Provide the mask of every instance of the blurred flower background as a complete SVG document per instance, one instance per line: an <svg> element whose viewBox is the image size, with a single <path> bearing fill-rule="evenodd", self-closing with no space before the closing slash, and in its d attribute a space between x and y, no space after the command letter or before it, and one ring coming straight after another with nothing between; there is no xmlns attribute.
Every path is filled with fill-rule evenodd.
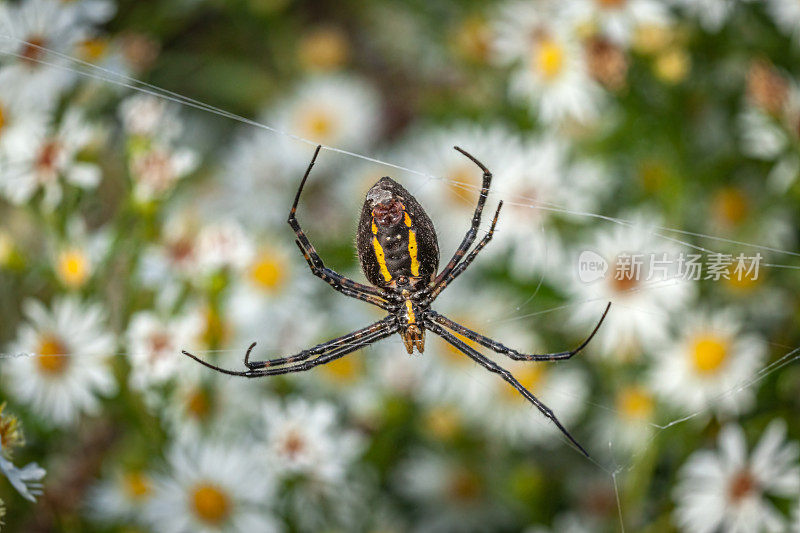
<svg viewBox="0 0 800 533"><path fill-rule="evenodd" d="M796 0L639 0L362 2L55 0L0 1L0 521L8 531L704 531L800 531L800 393L797 223L800 189L800 6ZM227 368L241 369L244 350L255 340L258 360L290 354L377 320L374 308L336 293L310 273L284 220L316 142L341 151L322 150L297 215L328 267L360 280L353 239L365 191L382 175L395 177L418 198L435 222L445 263L469 225L481 172L451 147L458 144L487 164L496 176L486 211L505 200L495 239L468 272L444 292L435 309L522 352L570 350L588 334L609 300L614 306L595 340L577 358L557 363L525 363L494 357L547 404L593 456L588 460L510 386L429 334L425 354L408 357L397 335L310 372L251 381L215 373L180 355L183 348ZM711 274L692 279L652 266L636 277L614 275L631 254L701 254ZM610 268L591 283L579 276L580 257L589 250ZM760 256L759 270L736 276L736 256Z"/></svg>

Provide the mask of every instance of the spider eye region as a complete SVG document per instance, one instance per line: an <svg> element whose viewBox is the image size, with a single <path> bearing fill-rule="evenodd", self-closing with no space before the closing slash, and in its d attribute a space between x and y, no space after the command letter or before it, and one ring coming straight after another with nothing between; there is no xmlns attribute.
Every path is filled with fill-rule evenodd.
<svg viewBox="0 0 800 533"><path fill-rule="evenodd" d="M393 226L399 223L403 218L404 213L405 213L403 204L396 200L390 200L390 201L376 205L372 211L373 217L376 223L381 226Z"/></svg>

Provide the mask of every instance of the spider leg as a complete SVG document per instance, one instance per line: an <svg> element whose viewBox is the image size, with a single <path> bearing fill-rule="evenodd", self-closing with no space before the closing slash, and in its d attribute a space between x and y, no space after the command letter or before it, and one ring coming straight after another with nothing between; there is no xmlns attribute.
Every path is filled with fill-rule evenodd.
<svg viewBox="0 0 800 533"><path fill-rule="evenodd" d="M500 354L505 355L514 360L521 361L555 361L568 359L583 350L596 334L603 322L610 308L611 304L610 302L605 309L600 319L588 337L575 349L568 351L545 354L528 354L519 352L500 343L492 339L467 328L448 318L432 310L428 311L425 316L431 320L454 331L475 342Z"/></svg>
<svg viewBox="0 0 800 533"><path fill-rule="evenodd" d="M429 304L455 279L472 263L478 254L491 240L493 236L503 202L500 201L497 208L490 228L488 232L481 240L478 244L450 273L440 284L435 286L430 295L426 298L425 302Z"/></svg>
<svg viewBox="0 0 800 533"><path fill-rule="evenodd" d="M326 353L315 359L307 360L298 364L276 368L267 368L251 370L245 373L245 376L250 378L285 374L290 373L306 371L320 365L328 363L393 334L398 330L397 324L392 324L366 335L352 342Z"/></svg>
<svg viewBox="0 0 800 533"><path fill-rule="evenodd" d="M519 382L509 371L501 367L465 343L443 328L426 320L425 327L441 337L447 342L491 372L498 374L521 394L541 412L546 417L552 421L556 426L568 439L573 444L588 458L589 454L566 429L560 422L553 412L529 391L523 386Z"/></svg>
<svg viewBox="0 0 800 533"><path fill-rule="evenodd" d="M287 221L297 237L298 246L306 259L313 274L325 281L336 290L354 298L354 292L370 295L376 298L384 298L384 293L377 288L359 283L339 274L325 266L320 256L303 231L296 217L296 211L302 191L322 145L318 145L299 186L292 206ZM376 300L364 300L379 306ZM341 290L348 288L348 292Z"/></svg>
<svg viewBox="0 0 800 533"><path fill-rule="evenodd" d="M475 209L470 227L460 245L447 265L436 277L433 281L431 286L435 287L450 275L450 274L464 256L466 252L475 240L480 222L483 209L488 195L492 177L491 172L480 162L470 154L456 145L454 148L475 163L483 172L483 180L479 198Z"/></svg>
<svg viewBox="0 0 800 533"><path fill-rule="evenodd" d="M317 276L324 280L336 290L347 296L349 296L374 305L388 311L392 307L382 298L375 296L348 287L341 284L341 279L347 279L327 268L319 269L315 267L309 254L302 246L298 239L295 242L306 260L312 272Z"/></svg>
<svg viewBox="0 0 800 533"><path fill-rule="evenodd" d="M396 332L398 327L393 315L371 325L351 333L320 344L291 356L284 357L263 361L249 362L250 354L256 343L251 344L246 353L244 361L249 370L243 371L234 371L222 368L211 364L186 351L182 353L209 368L225 374L246 377L255 377L288 373L306 370L350 353ZM284 366L298 361L303 363L290 366ZM308 362L307 360L317 355L321 356Z"/></svg>

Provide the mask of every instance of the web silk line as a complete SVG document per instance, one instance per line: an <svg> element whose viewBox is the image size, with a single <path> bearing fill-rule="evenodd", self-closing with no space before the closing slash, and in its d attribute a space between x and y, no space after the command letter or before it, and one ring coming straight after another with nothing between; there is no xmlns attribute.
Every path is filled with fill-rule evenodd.
<svg viewBox="0 0 800 533"><path fill-rule="evenodd" d="M36 58L24 58L53 68L73 72L83 76L113 84L189 107L221 116L313 146L319 143L224 110L77 58L9 35L0 35L1 38L34 48L105 75L88 72ZM707 253L716 253L706 248L664 235L657 231L670 232L777 253L800 257L800 253L792 251L708 234L661 226L653 226L654 231L649 228L645 231L661 238ZM628 227L638 227L642 226L633 221L601 214L569 209L554 203L518 195L507 201L513 205L598 219ZM437 180L452 183L464 190L478 191L481 187L451 179L437 177L430 174L353 152L322 144L323 149L392 168L431 180ZM755 375L720 395L736 393L755 384L781 368L800 359L800 348L796 348L758 371ZM651 444L646 444L643 450L633 455L630 462L625 466L612 471L591 460L611 477L619 515L620 527L624 533L624 522L617 478L618 473L631 467L635 458L649 448ZM651 424L657 431L650 441L660 432L697 416L710 409L710 405L665 425ZM767 263L762 266L774 268L800 269L800 266ZM16 358L40 354L0 354L0 358ZM575 305L569 304L525 316L532 316ZM12 52L0 51L4 55L22 59L22 55ZM227 352L236 351L231 350L198 350L197 353ZM615 408L603 407L615 412ZM513 202L514 198L524 202ZM131 355L122 353L110 355Z"/></svg>
<svg viewBox="0 0 800 533"><path fill-rule="evenodd" d="M83 67L102 73L97 74L36 58L24 57L16 52L0 51L1 54L31 61L131 89L136 91L224 117L313 146L321 145L308 139L222 109L200 101L63 53L6 34L0 35L0 39L4 39L39 50ZM554 203L517 195L507 202L515 205L574 215L599 219L629 227L642 227L633 221L596 213L569 209ZM322 148L329 151L357 158L419 176L426 179L452 183L467 190L480 191L480 186L466 183L447 178L442 178L417 170L354 152L322 144ZM768 251L800 257L800 253L788 250L696 232L661 226L654 226L658 230L672 232ZM708 253L716 253L703 247L673 238L644 227L648 233ZM800 266L768 264L772 268L800 269ZM513 198L521 199L527 203L512 202Z"/></svg>

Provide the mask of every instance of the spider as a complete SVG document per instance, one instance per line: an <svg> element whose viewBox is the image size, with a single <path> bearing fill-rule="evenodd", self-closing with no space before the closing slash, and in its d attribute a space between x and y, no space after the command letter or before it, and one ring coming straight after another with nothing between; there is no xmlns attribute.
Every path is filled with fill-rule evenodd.
<svg viewBox="0 0 800 533"><path fill-rule="evenodd" d="M546 417L588 458L588 453L563 426L553 412L515 379L512 374L460 339L457 334L497 353L518 361L555 361L568 359L585 348L600 327L610 307L610 302L592 332L577 348L569 351L545 354L528 354L517 351L465 327L431 309L431 304L446 287L465 271L492 238L503 202L499 202L488 232L467 255L467 252L475 241L493 175L480 161L459 147L453 147L478 166L483 173L482 186L469 230L445 268L438 273L439 255L438 241L432 222L419 203L407 190L389 177L380 178L367 192L358 226L356 244L360 265L370 285L361 284L327 268L295 218L301 193L322 146L318 146L301 181L288 217L288 224L295 233L297 245L307 262L312 273L326 282L336 291L379 307L388 313L386 317L366 327L289 356L262 361L250 361L250 355L256 343L250 345L244 357L245 371L232 371L211 364L184 350L183 354L212 369L225 374L252 378L306 371L335 360L399 332L409 355L416 349L422 354L425 347L425 331L429 330L489 371L498 374L539 410Z"/></svg>

